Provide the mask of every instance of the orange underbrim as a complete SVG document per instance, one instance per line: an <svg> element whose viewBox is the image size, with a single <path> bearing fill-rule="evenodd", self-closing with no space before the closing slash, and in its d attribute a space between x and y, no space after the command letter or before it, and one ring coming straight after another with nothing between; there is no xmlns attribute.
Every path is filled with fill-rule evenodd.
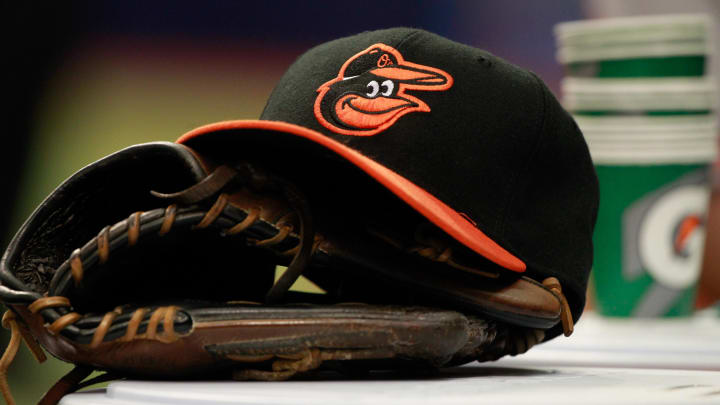
<svg viewBox="0 0 720 405"><path fill-rule="evenodd" d="M234 130L260 130L275 131L302 137L320 145L336 153L365 172L387 188L434 224L442 229L464 245L491 261L507 269L517 272L524 272L526 268L525 263L496 243L459 213L420 187L400 175L356 151L314 130L283 122L260 120L239 120L219 122L197 128L180 137L176 142L183 143L200 136L205 136L217 131Z"/></svg>

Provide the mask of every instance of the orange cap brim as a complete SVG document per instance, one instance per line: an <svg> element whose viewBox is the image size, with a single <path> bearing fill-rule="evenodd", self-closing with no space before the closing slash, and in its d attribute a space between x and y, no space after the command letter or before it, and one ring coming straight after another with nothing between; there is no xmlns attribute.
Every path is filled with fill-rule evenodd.
<svg viewBox="0 0 720 405"><path fill-rule="evenodd" d="M496 243L459 213L422 188L402 176L356 151L314 130L283 122L260 120L239 120L219 122L200 127L181 136L176 142L183 143L200 136L206 136L214 132L229 130L262 130L282 132L307 139L336 153L368 174L429 220L467 247L491 261L507 269L517 272L524 272L526 268L525 263Z"/></svg>

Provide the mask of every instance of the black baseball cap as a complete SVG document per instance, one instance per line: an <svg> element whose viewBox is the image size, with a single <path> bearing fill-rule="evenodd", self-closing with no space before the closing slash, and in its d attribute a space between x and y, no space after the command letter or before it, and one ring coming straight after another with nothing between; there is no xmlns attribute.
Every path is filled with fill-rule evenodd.
<svg viewBox="0 0 720 405"><path fill-rule="evenodd" d="M479 49L464 45L422 30L407 28L395 28L368 32L328 42L307 51L293 63L274 89L259 120L226 121L203 126L183 135L177 142L191 146L219 135L237 137L262 134L269 144L289 135L303 141L306 148L322 148L362 170L440 228L468 248L509 271L526 274L533 278L558 277L576 319L582 311L592 258L592 235L598 207L598 182L588 150L578 126L536 75Z"/></svg>

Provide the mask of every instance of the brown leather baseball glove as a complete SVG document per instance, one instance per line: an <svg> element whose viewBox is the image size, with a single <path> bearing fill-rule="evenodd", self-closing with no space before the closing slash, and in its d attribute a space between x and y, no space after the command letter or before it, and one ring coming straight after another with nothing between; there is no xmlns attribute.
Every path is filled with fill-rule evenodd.
<svg viewBox="0 0 720 405"><path fill-rule="evenodd" d="M129 147L84 168L63 183L39 206L14 238L0 262L0 298L8 308L2 324L13 331L11 342L0 362L0 389L9 405L14 403L6 380L6 373L22 339L41 360L43 355L38 343L53 355L78 366L51 389L40 403L55 403L63 395L88 384L81 382L94 370L105 370L112 376L190 378L231 375L237 379L278 380L315 369L350 371L446 366L522 353L547 337L545 331L562 324L565 334L572 333L573 319L557 279L536 280L505 270L461 245L378 184L349 165L326 166L324 176L315 165L292 166L280 156L228 160L222 153L198 152L177 143L152 143ZM302 274L325 293L300 292L290 288Z"/></svg>

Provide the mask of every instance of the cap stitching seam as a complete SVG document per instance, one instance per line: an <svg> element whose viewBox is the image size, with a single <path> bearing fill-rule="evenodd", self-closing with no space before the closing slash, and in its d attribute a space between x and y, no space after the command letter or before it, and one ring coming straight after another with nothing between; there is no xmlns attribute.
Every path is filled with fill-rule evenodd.
<svg viewBox="0 0 720 405"><path fill-rule="evenodd" d="M536 119L539 123L536 132L538 135L531 153L525 163L524 167L514 176L513 181L514 187L511 195L506 205L503 209L502 220L500 227L500 233L505 241L506 239L508 219L510 215L510 209L516 200L519 193L520 180L526 177L531 167L531 163L537 155L543 142L543 129L546 124L547 102L547 91L543 89L543 85L540 79L533 72L529 72L537 84L542 105L540 112L540 116ZM511 246L506 246L506 248L511 248ZM508 240L506 244L510 243Z"/></svg>
<svg viewBox="0 0 720 405"><path fill-rule="evenodd" d="M414 30L406 35L406 36L402 38L395 44L394 45L395 49L400 47L412 37L420 34L420 30Z"/></svg>

